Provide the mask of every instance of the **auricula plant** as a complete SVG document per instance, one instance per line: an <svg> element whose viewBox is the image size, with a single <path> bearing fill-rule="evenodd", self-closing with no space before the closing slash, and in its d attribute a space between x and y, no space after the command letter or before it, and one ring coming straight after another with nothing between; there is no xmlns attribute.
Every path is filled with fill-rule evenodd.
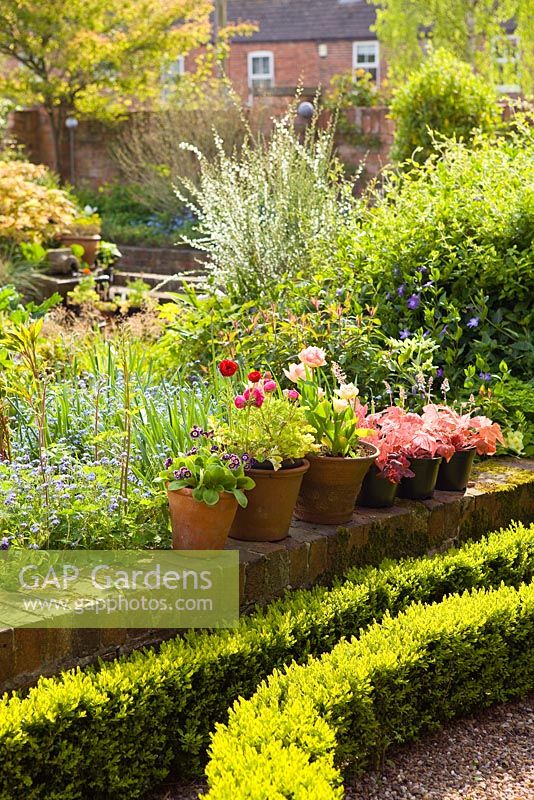
<svg viewBox="0 0 534 800"><path fill-rule="evenodd" d="M164 469L156 480L165 482L169 491L191 488L193 498L210 506L216 505L224 492L232 494L240 506L246 507L248 501L245 492L254 488L255 482L243 472L248 458L246 454L240 456L236 454L221 451L217 445L204 444L199 447L194 447L186 453L167 459Z"/></svg>

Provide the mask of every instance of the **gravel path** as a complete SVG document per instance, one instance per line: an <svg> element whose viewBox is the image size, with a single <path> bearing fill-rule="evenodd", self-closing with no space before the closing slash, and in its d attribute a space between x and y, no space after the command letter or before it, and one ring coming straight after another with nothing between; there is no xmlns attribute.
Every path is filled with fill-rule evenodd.
<svg viewBox="0 0 534 800"><path fill-rule="evenodd" d="M345 800L534 800L534 694L526 699L495 707L469 718L455 721L417 743L389 751L384 769L381 773L370 773L347 782L345 789ZM150 800L196 800L199 791L205 788L204 784L177 785L170 783Z"/></svg>
<svg viewBox="0 0 534 800"><path fill-rule="evenodd" d="M469 718L452 722L439 731L427 736L420 742L387 753L387 760L383 773L369 773L355 780L346 787L345 800L534 800L534 695L523 700L495 707Z"/></svg>

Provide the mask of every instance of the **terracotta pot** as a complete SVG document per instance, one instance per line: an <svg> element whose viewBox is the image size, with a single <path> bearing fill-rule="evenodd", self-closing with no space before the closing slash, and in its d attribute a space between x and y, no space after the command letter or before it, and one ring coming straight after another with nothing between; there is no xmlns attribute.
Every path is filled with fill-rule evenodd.
<svg viewBox="0 0 534 800"><path fill-rule="evenodd" d="M440 466L436 486L437 489L448 491L463 491L467 488L476 452L476 448L469 448L471 449L455 452L449 462L443 461Z"/></svg>
<svg viewBox="0 0 534 800"><path fill-rule="evenodd" d="M220 550L224 548L232 522L235 516L238 504L234 496L226 492L221 494L218 502L213 507L194 499L190 488L184 488L179 490L167 490L173 537L173 549L182 550Z"/></svg>
<svg viewBox="0 0 534 800"><path fill-rule="evenodd" d="M352 518L355 502L361 488L364 477L378 455L378 450L374 445L362 443L367 455L356 458L349 458L322 456L309 456L310 468L304 479L294 514L300 520L322 524L341 524L347 522Z"/></svg>
<svg viewBox="0 0 534 800"><path fill-rule="evenodd" d="M358 506L374 508L385 508L393 506L395 498L397 493L398 485L383 477L381 473L374 464L373 464L365 476L363 482L362 487L357 499L356 504Z"/></svg>
<svg viewBox="0 0 534 800"><path fill-rule="evenodd" d="M442 461L441 457L435 458L422 458L410 459L410 470L414 472L414 477L404 478L400 481L398 492L398 496L406 499L421 500L430 498L433 494L436 484L439 468Z"/></svg>
<svg viewBox="0 0 534 800"><path fill-rule="evenodd" d="M96 254L101 237L100 235L83 236L65 234L61 238L62 246L69 247L74 244L82 246L84 250L83 261L91 267L94 263Z"/></svg>
<svg viewBox="0 0 534 800"><path fill-rule="evenodd" d="M230 537L247 541L279 541L287 537L296 500L299 493L303 477L309 468L309 463L305 458L301 466L278 470L254 469L247 470L247 474L254 479L256 487L247 492L248 504L246 508L239 507L230 531Z"/></svg>

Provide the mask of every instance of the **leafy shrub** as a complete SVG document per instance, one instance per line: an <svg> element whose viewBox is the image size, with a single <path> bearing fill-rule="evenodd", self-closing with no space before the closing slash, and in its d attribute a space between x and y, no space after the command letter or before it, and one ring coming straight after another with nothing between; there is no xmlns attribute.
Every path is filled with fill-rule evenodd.
<svg viewBox="0 0 534 800"><path fill-rule="evenodd" d="M425 729L437 727L443 721L529 692L534 686L534 585L521 585L518 590L506 586L491 592L480 590L450 597L428 607L415 603L393 620L388 614L379 624L375 624L358 640L341 642L329 653L304 665L290 665L285 673L275 672L258 690L251 700L236 701L227 727L219 726L210 747L211 759L206 771L211 789L204 797L210 800L257 797L318 798L332 800L342 797L341 775L334 765L354 764L360 770L392 744L415 740Z"/></svg>
<svg viewBox="0 0 534 800"><path fill-rule="evenodd" d="M481 138L472 148L453 142L443 147L440 158L432 158L402 176L391 174L382 194L374 196L351 237L346 237L331 265L331 273L349 280L345 291L354 293L360 305L376 305L385 334L408 339L419 330L441 347L436 362L444 368L451 383L462 384L466 366L475 365L477 374L496 373L503 358L516 376L531 376L534 365L534 349L531 335L534 319L531 298L534 287L534 138L532 131L507 138Z"/></svg>
<svg viewBox="0 0 534 800"><path fill-rule="evenodd" d="M45 166L18 160L0 160L0 238L15 242L41 242L46 241L61 233L74 217L76 212L75 207L67 193L60 189L55 178Z"/></svg>
<svg viewBox="0 0 534 800"><path fill-rule="evenodd" d="M445 50L437 50L423 64L393 96L390 112L396 128L391 156L394 161L401 162L411 158L422 164L434 150L434 136L462 139L466 142L471 142L476 132L494 132L500 116L496 93L484 79L476 75L468 64L457 59Z"/></svg>
<svg viewBox="0 0 534 800"><path fill-rule="evenodd" d="M0 704L0 800L9 800L23 787L26 800L61 800L134 798L167 773L175 755L182 771L189 771L198 764L215 721L225 719L228 705L239 696L248 697L271 671L295 659L304 663L309 655L318 655L332 648L341 637L355 635L374 621L402 611L413 601L439 601L447 594L477 587L497 587L502 581L514 586L531 579L534 572L534 527L517 526L441 556L385 564L382 569L351 570L346 581L330 590L318 586L310 591L300 590L271 605L265 612L241 620L238 629L215 634L203 633L164 643L158 652L138 652L117 662L102 664L99 670L67 672L56 678L44 679L24 697L4 697ZM307 797L327 797L311 793ZM425 691L417 695L424 701Z"/></svg>
<svg viewBox="0 0 534 800"><path fill-rule="evenodd" d="M220 138L216 138L217 155L210 160L194 149L199 159L200 182L179 181L179 192L198 220L199 239L194 244L208 254L208 265L215 284L223 288L234 299L245 300L271 296L273 288L283 279L309 275L313 252L321 245L323 254L336 239L341 217L351 211L350 188L341 178L341 167L333 155L333 129L318 130L316 122L309 125L302 140L294 126L293 108L285 117L275 122L270 138L266 141L261 137L246 139L239 155L228 155Z"/></svg>

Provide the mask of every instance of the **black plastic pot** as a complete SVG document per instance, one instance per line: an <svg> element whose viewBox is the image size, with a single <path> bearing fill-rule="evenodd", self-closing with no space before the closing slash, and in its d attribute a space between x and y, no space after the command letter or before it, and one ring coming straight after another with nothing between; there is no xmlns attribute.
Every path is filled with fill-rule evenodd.
<svg viewBox="0 0 534 800"><path fill-rule="evenodd" d="M357 506L376 508L385 508L393 506L395 498L397 493L398 485L383 477L382 474L375 465L372 465L365 477L359 494L356 503Z"/></svg>
<svg viewBox="0 0 534 800"><path fill-rule="evenodd" d="M431 497L435 489L439 468L442 461L441 457L435 458L420 458L410 459L410 470L414 473L414 477L407 478L403 478L400 483L398 493L399 496L406 499L419 500L427 499Z"/></svg>
<svg viewBox="0 0 534 800"><path fill-rule="evenodd" d="M444 459L440 466L438 476L436 487L438 489L448 491L463 491L467 488L476 452L476 447L471 449L455 452L448 464Z"/></svg>

